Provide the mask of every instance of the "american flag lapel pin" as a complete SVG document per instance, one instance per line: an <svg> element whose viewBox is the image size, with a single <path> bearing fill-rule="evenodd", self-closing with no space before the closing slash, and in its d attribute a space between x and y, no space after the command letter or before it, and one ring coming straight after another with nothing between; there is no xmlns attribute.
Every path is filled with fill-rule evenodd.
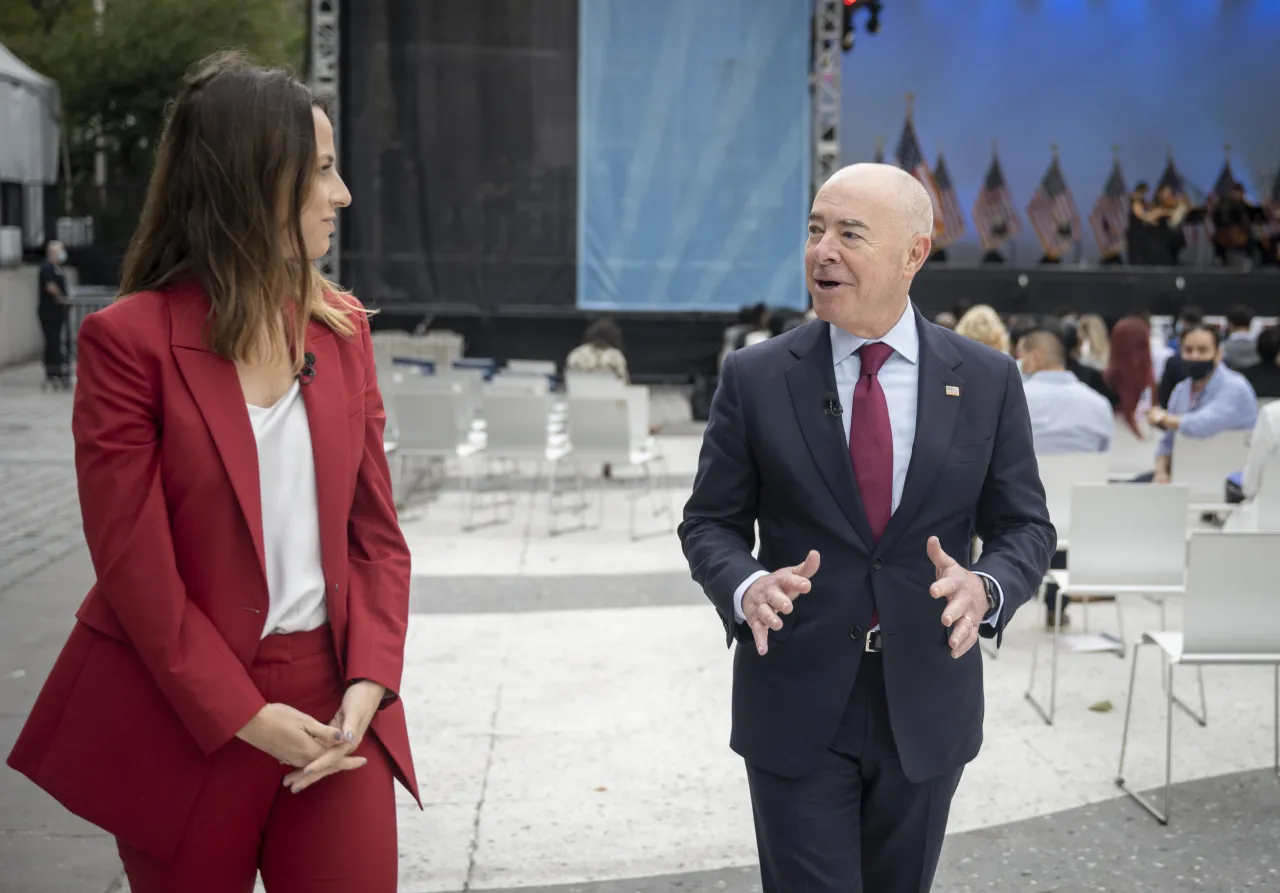
<svg viewBox="0 0 1280 893"><path fill-rule="evenodd" d="M947 385L945 388L945 392L947 396L954 397L960 396L960 387L952 385Z"/></svg>

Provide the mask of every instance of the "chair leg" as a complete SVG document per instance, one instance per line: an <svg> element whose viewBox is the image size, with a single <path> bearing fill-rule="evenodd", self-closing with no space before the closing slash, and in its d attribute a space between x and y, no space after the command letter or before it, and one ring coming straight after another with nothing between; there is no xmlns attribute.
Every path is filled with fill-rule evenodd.
<svg viewBox="0 0 1280 893"><path fill-rule="evenodd" d="M1122 599L1117 595L1114 602L1116 611L1117 629L1117 633L1119 641L1119 646L1116 651L1117 657L1123 661L1125 654L1125 644L1126 640L1123 621Z"/></svg>
<svg viewBox="0 0 1280 893"><path fill-rule="evenodd" d="M1031 677L1025 696L1047 725L1053 725L1056 708L1056 692L1058 669L1058 643L1064 599L1061 591L1055 602L1054 624L1051 642L1050 667L1050 692L1049 705L1047 712L1034 695L1034 684L1039 648L1039 636L1035 641Z"/></svg>
<svg viewBox="0 0 1280 893"><path fill-rule="evenodd" d="M1207 726L1207 708L1203 677L1203 669L1200 665L1196 667L1201 704L1200 714L1198 714L1175 694L1171 694L1172 702L1182 710L1202 727ZM1171 672L1168 677L1172 678Z"/></svg>
<svg viewBox="0 0 1280 893"><path fill-rule="evenodd" d="M1140 805L1162 825L1168 825L1170 801L1173 709L1173 677L1175 664L1169 663L1166 684L1166 746L1165 781L1163 802L1159 808L1140 793L1129 788L1124 777L1124 762L1135 686L1137 663L1140 649L1144 643L1135 644L1122 742L1120 764L1116 780L1117 786Z"/></svg>

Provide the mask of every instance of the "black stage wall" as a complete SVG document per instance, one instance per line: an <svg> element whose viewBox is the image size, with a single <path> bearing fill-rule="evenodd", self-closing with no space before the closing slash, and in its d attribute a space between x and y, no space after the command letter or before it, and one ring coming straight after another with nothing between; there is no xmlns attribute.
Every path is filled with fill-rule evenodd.
<svg viewBox="0 0 1280 893"><path fill-rule="evenodd" d="M341 168L355 199L341 224L342 281L364 300L382 306L436 302L460 303L487 310L509 303L566 308L574 305L577 196L578 0L362 0L342 4L340 72Z"/></svg>

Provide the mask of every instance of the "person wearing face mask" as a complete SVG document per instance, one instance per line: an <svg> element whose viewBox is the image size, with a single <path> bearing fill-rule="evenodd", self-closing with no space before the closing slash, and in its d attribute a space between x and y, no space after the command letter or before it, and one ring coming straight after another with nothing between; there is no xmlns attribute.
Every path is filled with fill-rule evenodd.
<svg viewBox="0 0 1280 893"><path fill-rule="evenodd" d="M1147 421L1164 432L1157 449L1156 468L1151 479L1158 483L1169 483L1171 479L1172 455L1175 431L1191 438L1207 438L1228 430L1251 430L1255 425L1257 414L1256 395L1248 381L1239 373L1222 364L1222 355L1219 332L1211 326L1201 324L1187 327L1180 336L1180 357L1189 375L1173 389L1167 408L1151 407Z"/></svg>
<svg viewBox="0 0 1280 893"><path fill-rule="evenodd" d="M46 259L39 271L38 315L44 338L44 364L46 377L42 387L65 390L71 388L67 360L63 348L63 333L68 321L68 312L70 301L66 277L62 267L67 259L67 251L61 242L54 240L46 245Z"/></svg>

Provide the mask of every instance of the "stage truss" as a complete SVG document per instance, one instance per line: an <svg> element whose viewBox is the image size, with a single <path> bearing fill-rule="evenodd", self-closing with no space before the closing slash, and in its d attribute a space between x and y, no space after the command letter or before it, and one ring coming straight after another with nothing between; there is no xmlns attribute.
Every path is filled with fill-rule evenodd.
<svg viewBox="0 0 1280 893"><path fill-rule="evenodd" d="M340 66L339 25L340 0L311 0L310 15L310 85L315 94L328 108L334 133L334 141L340 155L342 144L340 134L339 88ZM340 274L340 217L335 220L329 252L315 263L317 268L327 279L337 282Z"/></svg>
<svg viewBox="0 0 1280 893"><path fill-rule="evenodd" d="M814 31L811 85L813 106L812 161L811 168L812 190L814 194L840 166L841 77L843 24L843 0L816 0L813 22Z"/></svg>

